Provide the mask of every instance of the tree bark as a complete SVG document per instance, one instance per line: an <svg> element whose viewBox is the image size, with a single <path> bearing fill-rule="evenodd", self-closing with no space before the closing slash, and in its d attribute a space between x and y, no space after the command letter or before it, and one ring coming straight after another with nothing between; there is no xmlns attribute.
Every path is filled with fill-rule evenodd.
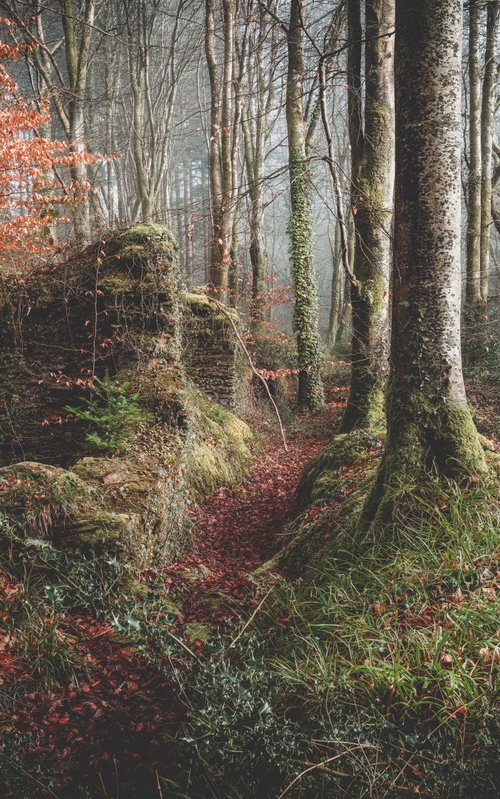
<svg viewBox="0 0 500 799"><path fill-rule="evenodd" d="M321 375L320 342L318 331L318 303L313 254L313 227L312 188L307 159L306 136L306 127L303 109L303 93L304 67L302 21L304 17L304 0L292 0L288 33L288 68L286 98L286 114L288 138L291 214L289 225L291 248L292 273L295 296L294 318L293 323L297 343L299 374L299 402L302 407L313 410L322 406L324 398Z"/></svg>
<svg viewBox="0 0 500 799"><path fill-rule="evenodd" d="M487 15L487 27L484 76L483 83L481 117L481 185L480 246L480 279L481 301L486 308L488 297L488 288L490 249L490 236L492 193L492 158L496 95L498 33L500 21L500 4L498 0L486 3Z"/></svg>
<svg viewBox="0 0 500 799"><path fill-rule="evenodd" d="M481 259L481 68L480 45L480 27L482 0L470 0L469 37L469 58L468 62L469 76L469 164L468 189L467 257L466 303L469 308L478 308L481 304L480 265Z"/></svg>
<svg viewBox="0 0 500 799"><path fill-rule="evenodd" d="M360 0L349 0L348 13L350 45L352 51L349 56L351 82L349 92L352 96L349 116L352 160L352 208L355 228L354 281L351 287L352 315L352 359L350 393L341 428L344 433L356 428L376 426L382 422L384 413L384 392L388 362L388 301L391 266L391 227L394 173L394 87L393 83L394 47L394 0L367 0L365 7L366 20L364 129L360 129L361 109L359 81L360 55L357 39L360 35Z"/></svg>
<svg viewBox="0 0 500 799"><path fill-rule="evenodd" d="M327 336L327 347L329 352L333 352L337 339L341 322L341 317L343 306L344 281L345 271L342 265L341 239L340 232L340 222L337 218L334 247L331 247L332 253L332 276L330 306L328 331Z"/></svg>
<svg viewBox="0 0 500 799"><path fill-rule="evenodd" d="M462 0L396 0L396 160L394 272L391 355L391 375L388 388L386 448L377 486L368 504L368 517L382 508L380 502L385 493L431 468L457 478L470 475L484 468L484 455L467 403L462 372L460 341L461 275L461 179L461 66Z"/></svg>

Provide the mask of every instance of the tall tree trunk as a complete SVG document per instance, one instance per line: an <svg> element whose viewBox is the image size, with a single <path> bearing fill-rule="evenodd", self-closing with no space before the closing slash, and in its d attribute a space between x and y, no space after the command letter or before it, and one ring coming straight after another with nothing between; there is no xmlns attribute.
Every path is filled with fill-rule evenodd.
<svg viewBox="0 0 500 799"><path fill-rule="evenodd" d="M368 516L379 508L380 496L431 467L442 473L459 477L484 468L484 455L467 403L463 381L460 342L461 271L461 156L461 68L462 0L396 0L396 158L393 322L391 348L391 375L388 388L386 448L377 487L368 505Z"/></svg>
<svg viewBox="0 0 500 799"><path fill-rule="evenodd" d="M486 4L487 12L487 30L481 116L481 208L480 231L481 240L480 273L481 303L486 306L488 298L488 285L490 250L490 237L492 190L492 157L496 94L498 33L500 21L500 0L492 0Z"/></svg>
<svg viewBox="0 0 500 799"><path fill-rule="evenodd" d="M303 92L304 66L302 21L304 17L304 0L292 0L288 33L288 67L286 101L286 114L288 138L291 209L289 228L291 243L292 272L295 296L294 319L294 331L297 342L299 374L299 404L310 409L318 409L323 403L323 388L321 376L320 343L318 331L318 303L313 254L313 220L311 180L307 161L306 128L303 110Z"/></svg>
<svg viewBox="0 0 500 799"><path fill-rule="evenodd" d="M70 95L68 110L70 149L81 157L86 152L85 135L85 93L87 85L91 32L93 24L95 9L95 0L86 0L84 7L84 17L85 23L78 43L75 26L75 11L73 5L73 0L64 0L63 15L63 22L65 53L69 81ZM90 242L90 208L88 200L78 191L74 213L74 222L75 236L80 246ZM83 160L70 168L72 180L81 185L86 185L88 178L87 168Z"/></svg>
<svg viewBox="0 0 500 799"><path fill-rule="evenodd" d="M345 269L343 269L341 247L340 224L339 220L337 220L334 246L332 248L332 277L330 306L329 321L327 337L327 347L330 352L334 350L341 322L341 316L343 308L343 294Z"/></svg>
<svg viewBox="0 0 500 799"><path fill-rule="evenodd" d="M391 265L391 226L394 173L394 113L393 60L394 0L366 0L365 93L364 130L360 130L359 122L361 107L359 95L351 100L350 115L352 166L352 206L355 228L354 281L351 290L353 335L350 395L342 423L342 432L381 424L384 412L384 392L388 360L388 300ZM349 93L359 92L359 53L356 37L360 36L360 0L349 0L349 35L353 52L349 56L352 85Z"/></svg>
<svg viewBox="0 0 500 799"><path fill-rule="evenodd" d="M211 123L209 156L210 170L210 183L212 218L212 232L210 267L210 285L220 299L225 300L229 283L229 266L231 262L231 250L234 208L234 160L233 142L234 88L233 84L234 70L235 0L222 0L223 26L223 44L224 48L222 74L218 73L215 29L216 28L214 0L206 0L206 25L205 46L210 83L211 103Z"/></svg>
<svg viewBox="0 0 500 799"><path fill-rule="evenodd" d="M480 45L480 27L482 0L470 0L469 39L469 109L469 165L468 188L467 258L466 300L468 308L476 308L481 305L480 267L481 257L481 103L481 68Z"/></svg>

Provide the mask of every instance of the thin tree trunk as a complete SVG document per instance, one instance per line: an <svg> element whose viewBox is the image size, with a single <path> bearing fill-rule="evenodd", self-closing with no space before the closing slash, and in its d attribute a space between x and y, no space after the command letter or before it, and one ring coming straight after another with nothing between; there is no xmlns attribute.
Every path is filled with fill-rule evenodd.
<svg viewBox="0 0 500 799"><path fill-rule="evenodd" d="M488 288L490 245L491 208L492 198L492 157L496 94L498 33L500 21L500 4L498 0L486 3L487 15L487 29L485 59L485 68L483 84L481 118L481 206L480 229L480 277L481 299L482 305L486 306L488 298Z"/></svg>
<svg viewBox="0 0 500 799"><path fill-rule="evenodd" d="M481 259L481 70L480 47L480 27L482 0L470 0L469 41L469 80L470 84L469 95L469 167L468 190L467 260L466 302L469 308L475 308L481 305L480 267Z"/></svg>
<svg viewBox="0 0 500 799"><path fill-rule="evenodd" d="M341 238L340 233L340 221L337 220L334 246L332 249L332 265L333 269L332 274L331 295L329 319L327 338L327 347L330 352L334 350L341 322L341 316L343 305L343 288L345 271L342 265Z"/></svg>
<svg viewBox="0 0 500 799"><path fill-rule="evenodd" d="M364 129L361 133L355 119L361 112L359 99L355 97L351 102L350 112L352 164L352 205L355 229L354 280L351 289L353 331L351 379L349 399L342 423L342 432L348 432L356 428L380 425L384 415L384 392L388 362L388 301L391 266L391 223L393 199L394 164L394 90L393 86L394 18L395 9L394 0L366 0L366 36L365 59L366 82L364 120ZM349 36L357 59L359 54L355 37L360 35L359 14L360 0L349 0ZM353 86L358 87L358 63L354 65L354 56L350 56Z"/></svg>

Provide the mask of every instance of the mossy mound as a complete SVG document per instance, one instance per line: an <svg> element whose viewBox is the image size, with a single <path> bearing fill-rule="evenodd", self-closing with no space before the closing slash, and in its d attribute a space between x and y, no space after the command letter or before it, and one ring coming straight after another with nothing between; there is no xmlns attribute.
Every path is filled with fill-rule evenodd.
<svg viewBox="0 0 500 799"><path fill-rule="evenodd" d="M297 491L297 499L300 506L304 507L312 502L324 501L341 498L338 494L338 490L344 488L341 476L343 470L349 470L376 455L381 455L384 437L382 431L360 429L349 433L337 435L325 449L305 467Z"/></svg>
<svg viewBox="0 0 500 799"><path fill-rule="evenodd" d="M125 562L141 567L170 560L185 547L188 537L186 515L179 497L178 481L167 480L167 475L148 471L124 460L87 457L77 462L72 471L33 462L21 463L0 469L0 493L3 523L23 538L45 540L57 547L90 550L95 553L116 553Z"/></svg>
<svg viewBox="0 0 500 799"><path fill-rule="evenodd" d="M246 423L237 417L230 411L211 401L201 392L191 387L189 405L191 413L192 448L187 461L187 477L197 497L213 493L221 485L232 487L237 486L244 478L253 459L252 449L255 442L252 432Z"/></svg>

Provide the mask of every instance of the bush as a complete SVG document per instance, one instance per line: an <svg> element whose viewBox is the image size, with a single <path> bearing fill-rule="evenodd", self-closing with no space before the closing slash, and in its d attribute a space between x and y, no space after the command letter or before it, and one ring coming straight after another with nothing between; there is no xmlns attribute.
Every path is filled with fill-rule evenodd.
<svg viewBox="0 0 500 799"><path fill-rule="evenodd" d="M138 401L138 394L128 394L131 385L127 382L118 383L107 376L102 380L95 378L93 385L93 395L89 398L85 397L81 399L79 406L66 406L65 410L71 413L78 419L86 423L90 428L85 437L86 448L91 452L123 453L138 425L151 419L152 415L144 411Z"/></svg>

